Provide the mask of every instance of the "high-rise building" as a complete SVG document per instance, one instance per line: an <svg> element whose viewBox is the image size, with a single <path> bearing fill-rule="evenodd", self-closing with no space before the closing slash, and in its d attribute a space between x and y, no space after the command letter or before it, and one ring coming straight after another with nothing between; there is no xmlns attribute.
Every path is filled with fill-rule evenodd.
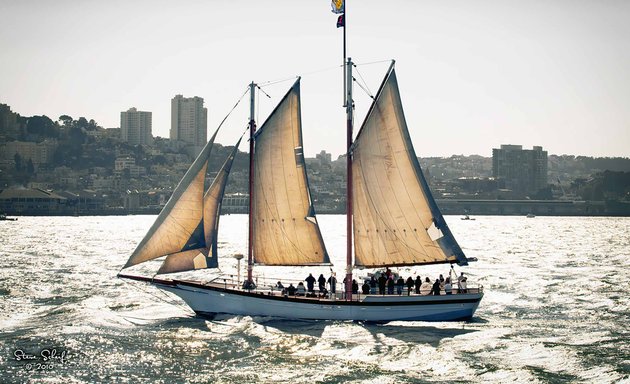
<svg viewBox="0 0 630 384"><path fill-rule="evenodd" d="M177 95L172 99L171 106L171 122L170 139L177 140L196 146L204 146L207 141L207 108L203 107L204 100L200 97L185 98L181 95Z"/></svg>
<svg viewBox="0 0 630 384"><path fill-rule="evenodd" d="M152 131L152 113L150 112L139 111L135 108L131 108L125 112L121 112L121 140L133 145L141 144L143 145L147 145L151 144L153 140Z"/></svg>
<svg viewBox="0 0 630 384"><path fill-rule="evenodd" d="M546 187L548 183L547 178L548 167L547 158L547 151L543 151L542 146L534 146L532 150L523 149L521 145L501 145L500 149L493 149L492 166L493 176L504 181L506 187L516 192L526 193L535 193L541 189Z"/></svg>

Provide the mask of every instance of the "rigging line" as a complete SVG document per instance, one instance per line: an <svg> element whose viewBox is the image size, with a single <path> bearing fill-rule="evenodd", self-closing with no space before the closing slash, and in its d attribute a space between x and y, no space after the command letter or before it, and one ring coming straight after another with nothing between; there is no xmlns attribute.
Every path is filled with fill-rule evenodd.
<svg viewBox="0 0 630 384"><path fill-rule="evenodd" d="M374 96L369 92L369 90L364 87L357 79L353 77L353 81L369 96L372 100L374 100ZM367 85L366 86L367 88Z"/></svg>
<svg viewBox="0 0 630 384"><path fill-rule="evenodd" d="M354 63L354 66L362 66L375 64L387 62L390 62L394 59L388 59L384 60L370 62L357 64L358 63Z"/></svg>
<svg viewBox="0 0 630 384"><path fill-rule="evenodd" d="M299 75L302 77L308 76L320 73L337 69L342 68L345 64L343 65L338 65L308 72L303 73L305 74ZM295 80L295 79L300 76L292 76L292 77L269 81L260 83L259 85L263 87L264 87L284 82L291 80Z"/></svg>
<svg viewBox="0 0 630 384"><path fill-rule="evenodd" d="M149 292L149 290L143 289L140 284L134 284L135 282L126 281L125 279L122 279L123 282L127 284L131 285L137 288L140 287L140 290L146 294L153 297L154 298L167 304L177 306L182 308L188 311L188 308L184 307L180 303L176 302L174 298L168 298L172 301L168 301L161 297L156 295L155 293Z"/></svg>
<svg viewBox="0 0 630 384"><path fill-rule="evenodd" d="M367 89L367 92L371 99L372 98L374 101L374 97L367 84L367 83L356 66L355 67L356 71L363 82L363 83ZM361 86L361 85L357 82L358 85ZM353 78L355 81L357 80Z"/></svg>
<svg viewBox="0 0 630 384"><path fill-rule="evenodd" d="M269 98L271 99L272 97L263 90L262 89L259 85L256 84L257 89Z"/></svg>
<svg viewBox="0 0 630 384"><path fill-rule="evenodd" d="M223 119L217 128L218 129L222 126L227 119L236 108L238 105L242 100L244 96L248 93L249 87L247 87L245 91L238 100L232 108L228 113Z"/></svg>

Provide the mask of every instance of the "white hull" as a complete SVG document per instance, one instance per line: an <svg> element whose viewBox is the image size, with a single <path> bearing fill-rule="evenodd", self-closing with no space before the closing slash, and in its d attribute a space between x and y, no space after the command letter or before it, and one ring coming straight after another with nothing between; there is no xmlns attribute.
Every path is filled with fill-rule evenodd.
<svg viewBox="0 0 630 384"><path fill-rule="evenodd" d="M275 296L230 289L217 288L189 282L174 281L167 284L153 283L159 288L173 293L180 297L199 315L210 316L221 313L239 315L277 317L291 319L340 320L384 322L399 320L440 321L466 320L472 317L484 293L474 293L434 296L423 296L417 295L405 296L391 295L387 296L369 295L360 301L331 300L299 297L300 298Z"/></svg>

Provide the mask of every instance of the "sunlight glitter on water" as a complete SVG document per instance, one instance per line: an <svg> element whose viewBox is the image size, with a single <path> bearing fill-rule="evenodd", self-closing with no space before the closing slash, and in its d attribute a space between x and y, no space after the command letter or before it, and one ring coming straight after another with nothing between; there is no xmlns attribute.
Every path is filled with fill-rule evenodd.
<svg viewBox="0 0 630 384"><path fill-rule="evenodd" d="M446 219L467 256L480 258L464 271L487 292L472 322L445 323L397 322L380 325L347 322L287 321L276 319L222 315L211 321L198 318L180 300L147 285L114 278L154 219L148 215L123 217L23 217L17 222L0 222L0 324L2 344L0 381L89 383L101 381L166 383L185 382L356 382L391 383L448 381L475 382L626 382L630 371L629 290L628 248L630 244L630 219L623 218L497 217L477 217L475 221L462 221L453 216ZM236 275L236 262L231 255L246 252L246 218L238 214L221 217L221 272ZM320 216L319 221L336 272L342 274L345 255L344 216ZM34 352L53 346L70 352L69 360L49 371L28 370L12 356L16 348ZM309 272L329 274L328 268L256 268L259 277L288 276L303 280ZM449 272L443 265L423 268L399 268L404 276L417 274L432 277ZM139 269L150 273L157 263Z"/></svg>

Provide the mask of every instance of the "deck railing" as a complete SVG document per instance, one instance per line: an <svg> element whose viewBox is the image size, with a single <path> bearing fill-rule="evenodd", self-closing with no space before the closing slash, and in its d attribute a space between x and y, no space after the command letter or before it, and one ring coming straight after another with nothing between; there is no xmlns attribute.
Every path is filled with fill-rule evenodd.
<svg viewBox="0 0 630 384"><path fill-rule="evenodd" d="M307 291L307 284L302 280L283 278L284 279L262 278L254 278L255 287L250 289L244 288L242 285L243 281L239 279L234 275L219 275L209 280L202 283L206 284L221 287L228 289L240 290L260 294L279 296L287 294L286 290L291 283L296 288L301 281L304 284L305 294L297 294L291 296L297 296L321 298L326 298L336 300L345 300L345 284L337 281L334 295L331 291L329 282L325 284L325 293L319 291L319 284L315 282L313 292ZM398 295L397 286L394 287L394 293L387 293L387 287L384 295L380 294L378 287L372 288L370 293L366 295L362 291L360 285L358 293L352 295L352 300L359 301L367 295L375 296L430 296L432 292L421 291L421 294L415 293L415 287L409 291L406 285L404 285L401 294ZM468 284L465 290L459 289L456 282L451 289L452 295L471 294L483 293L483 286L475 284ZM278 281L282 283L284 290L277 286ZM443 288L439 295L447 295Z"/></svg>

